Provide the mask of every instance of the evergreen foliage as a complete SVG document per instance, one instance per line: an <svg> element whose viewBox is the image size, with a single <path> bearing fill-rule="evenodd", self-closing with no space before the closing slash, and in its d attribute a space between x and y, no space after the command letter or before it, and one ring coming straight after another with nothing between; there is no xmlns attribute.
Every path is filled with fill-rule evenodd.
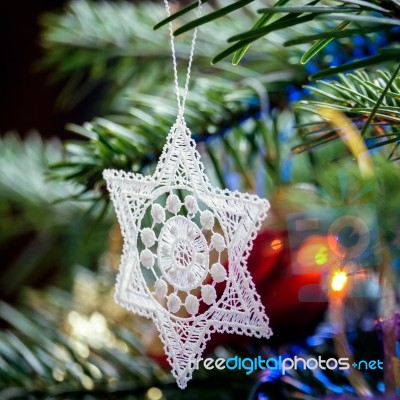
<svg viewBox="0 0 400 400"><path fill-rule="evenodd" d="M156 385L167 399L204 399L261 398L267 392L271 399L318 399L328 395L352 395L354 390L339 372L292 372L284 378L277 374L248 376L239 371L198 371L187 392L179 391L168 375L146 356L138 336L149 329L140 318L128 326L125 312L101 308L109 298L115 275L108 234L112 224L102 174L103 168L113 168L151 174L177 112L172 83L172 71L166 21L177 23L175 33L180 72L183 77L189 53L191 29L201 25L185 116L213 181L218 186L257 192L267 198L278 188L288 184L311 183L328 207L363 199L376 203L384 242L399 257L395 242L397 233L399 137L400 106L399 49L400 4L398 0L373 1L347 0L300 2L280 0L270 7L253 0L204 2L204 16L195 18L196 1L166 19L162 4L75 0L61 13L46 14L41 20L41 42L46 53L39 66L51 72L52 80L64 83L57 106L73 109L94 90L101 95L95 105L97 117L82 125L71 124L68 128L77 136L65 145L65 153L58 142L43 143L35 134L23 142L10 134L0 140L0 189L1 247L5 250L7 267L1 268L0 339L0 399L146 398L148 388ZM375 164L376 180L371 190L335 129L320 114L320 108L334 109L348 116L359 130ZM331 331L323 325L306 347L263 348L265 357L289 354L330 357L334 352ZM368 348L371 357L379 353L379 340L368 332L356 332L352 343L357 351ZM108 343L99 343L70 330L80 325L101 326ZM367 378L375 393L383 389L379 376L371 373ZM240 354L241 349L216 348L214 357ZM100 294L82 310L75 297L89 299L88 291ZM27 236L30 240L15 258L10 250ZM44 290L37 283L46 275ZM233 386L220 387L228 379Z"/></svg>

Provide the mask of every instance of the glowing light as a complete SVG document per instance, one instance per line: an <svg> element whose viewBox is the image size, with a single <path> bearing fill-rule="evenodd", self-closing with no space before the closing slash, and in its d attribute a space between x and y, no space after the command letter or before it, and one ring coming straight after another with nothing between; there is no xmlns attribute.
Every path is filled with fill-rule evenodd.
<svg viewBox="0 0 400 400"><path fill-rule="evenodd" d="M52 374L54 378L56 381L60 382L64 381L65 377L65 371L62 370L58 368L56 368L52 370Z"/></svg>
<svg viewBox="0 0 400 400"><path fill-rule="evenodd" d="M149 389L146 394L146 398L149 400L161 400L163 397L162 391L158 388L157 387L153 387Z"/></svg>
<svg viewBox="0 0 400 400"><path fill-rule="evenodd" d="M94 386L94 382L89 376L85 375L84 375L80 378L82 386L87 390L93 390Z"/></svg>
<svg viewBox="0 0 400 400"><path fill-rule="evenodd" d="M277 250L281 249L282 245L282 241L278 239L276 239L271 242L271 247L273 250Z"/></svg>
<svg viewBox="0 0 400 400"><path fill-rule="evenodd" d="M90 343L92 348L93 347L99 348L106 345L115 345L115 337L109 329L105 317L101 314L97 312L92 313L89 317L78 313L77 311L71 311L68 315L68 320L70 327L71 336L77 341L77 350L82 357L89 357L89 349L86 343Z"/></svg>
<svg viewBox="0 0 400 400"><path fill-rule="evenodd" d="M293 273L298 274L319 273L321 272L321 268L330 265L337 257L333 253L327 244L326 237L321 235L312 235L305 240L298 249L294 257L295 261L293 268Z"/></svg>
<svg viewBox="0 0 400 400"><path fill-rule="evenodd" d="M323 246L321 247L320 247L315 255L314 260L317 265L323 265L327 263L329 258L328 253L328 248L324 246Z"/></svg>
<svg viewBox="0 0 400 400"><path fill-rule="evenodd" d="M345 288L348 279L346 273L343 271L335 271L332 278L331 283L331 289L336 292L340 292Z"/></svg>

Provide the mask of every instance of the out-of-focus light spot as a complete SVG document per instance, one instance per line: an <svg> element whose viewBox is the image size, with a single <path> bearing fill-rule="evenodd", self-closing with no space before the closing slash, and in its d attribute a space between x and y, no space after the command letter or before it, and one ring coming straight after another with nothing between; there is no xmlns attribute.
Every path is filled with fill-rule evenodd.
<svg viewBox="0 0 400 400"><path fill-rule="evenodd" d="M129 352L129 348L127 344L124 342L119 340L117 343L117 346L122 352L127 353Z"/></svg>
<svg viewBox="0 0 400 400"><path fill-rule="evenodd" d="M280 239L276 239L271 242L271 248L274 250L278 250L282 248L282 241Z"/></svg>
<svg viewBox="0 0 400 400"><path fill-rule="evenodd" d="M319 265L323 265L327 263L328 261L328 248L324 246L321 246L315 255L314 259L316 264Z"/></svg>
<svg viewBox="0 0 400 400"><path fill-rule="evenodd" d="M146 394L146 399L149 400L161 400L163 397L162 391L159 388L153 387L149 389Z"/></svg>
<svg viewBox="0 0 400 400"><path fill-rule="evenodd" d="M94 364L88 363L87 366L90 372L93 377L94 378L100 380L102 378L102 374L100 369L96 366Z"/></svg>
<svg viewBox="0 0 400 400"><path fill-rule="evenodd" d="M295 254L296 268L294 272L298 274L317 273L321 273L321 266L326 266L332 263L334 256L327 243L326 237L318 235L313 235L306 239L300 246Z"/></svg>
<svg viewBox="0 0 400 400"><path fill-rule="evenodd" d="M103 330L105 330L107 326L106 320L104 316L96 312L90 316L90 322L93 326L94 329Z"/></svg>
<svg viewBox="0 0 400 400"><path fill-rule="evenodd" d="M324 342L322 338L317 336L310 336L312 337L308 337L306 340L307 345L311 347L314 347L322 345Z"/></svg>
<svg viewBox="0 0 400 400"><path fill-rule="evenodd" d="M365 53L363 49L358 47L355 47L352 52L354 56L354 57L359 58L361 58L365 56Z"/></svg>
<svg viewBox="0 0 400 400"><path fill-rule="evenodd" d="M92 313L90 317L82 315L75 311L71 311L68 316L68 320L70 327L71 336L78 342L86 343L90 343L91 347L99 348L105 345L110 346L115 346L116 338L108 328L107 322L104 316L97 312ZM84 355L90 350L86 350L81 347L82 352L81 356L86 357L89 355Z"/></svg>
<svg viewBox="0 0 400 400"><path fill-rule="evenodd" d="M54 379L59 382L65 381L64 380L65 376L65 372L58 368L56 368L52 370L52 374Z"/></svg>
<svg viewBox="0 0 400 400"><path fill-rule="evenodd" d="M307 62L309 63L305 64L305 67L308 73L311 74L315 73L319 71L319 65L313 62Z"/></svg>
<svg viewBox="0 0 400 400"><path fill-rule="evenodd" d="M54 345L53 351L54 353L57 357L58 358L65 361L69 360L69 353L65 348L60 345Z"/></svg>
<svg viewBox="0 0 400 400"><path fill-rule="evenodd" d="M75 348L77 352L80 356L84 358L88 358L90 354L90 351L88 346L84 343L76 341L74 341Z"/></svg>
<svg viewBox="0 0 400 400"><path fill-rule="evenodd" d="M384 393L385 389L385 386L384 382L380 381L377 385L377 389L381 392Z"/></svg>
<svg viewBox="0 0 400 400"><path fill-rule="evenodd" d="M357 46L362 46L364 45L366 41L364 37L362 36L353 36L353 43Z"/></svg>
<svg viewBox="0 0 400 400"><path fill-rule="evenodd" d="M75 324L79 319L80 315L75 311L71 311L68 315L68 320L71 325Z"/></svg>
<svg viewBox="0 0 400 400"><path fill-rule="evenodd" d="M295 85L289 85L287 89L288 96L288 100L292 102L294 102L299 101L302 97L302 89L298 87Z"/></svg>
<svg viewBox="0 0 400 400"><path fill-rule="evenodd" d="M87 375L83 375L81 378L81 383L83 387L87 390L92 390L94 387L94 383L92 379L88 376Z"/></svg>
<svg viewBox="0 0 400 400"><path fill-rule="evenodd" d="M332 278L331 283L331 289L336 292L340 292L345 288L348 279L346 273L343 271L335 271Z"/></svg>

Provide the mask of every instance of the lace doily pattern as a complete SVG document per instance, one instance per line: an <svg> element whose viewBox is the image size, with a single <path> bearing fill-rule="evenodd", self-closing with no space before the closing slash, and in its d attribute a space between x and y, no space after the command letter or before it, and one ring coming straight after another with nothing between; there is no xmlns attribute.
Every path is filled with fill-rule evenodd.
<svg viewBox="0 0 400 400"><path fill-rule="evenodd" d="M140 315L153 319L159 331L173 374L180 388L185 388L212 332L228 332L268 338L272 334L265 311L246 267L246 261L251 250L253 241L269 208L269 202L256 196L212 187L206 175L194 142L183 119L179 117L170 132L155 172L151 177L114 170L105 170L104 174L122 231L124 243L119 274L117 280L115 299L119 304ZM223 266L224 260L228 260L229 268Z"/></svg>

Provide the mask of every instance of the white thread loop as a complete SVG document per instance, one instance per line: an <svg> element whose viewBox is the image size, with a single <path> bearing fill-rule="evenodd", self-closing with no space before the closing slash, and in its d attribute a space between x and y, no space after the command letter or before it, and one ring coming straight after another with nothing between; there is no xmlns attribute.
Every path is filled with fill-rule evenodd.
<svg viewBox="0 0 400 400"><path fill-rule="evenodd" d="M185 83L182 96L180 94L178 75L177 62L176 54L175 50L173 30L172 26L172 22L169 23L170 40L170 44L172 55L173 64L174 80L175 89L177 101L178 109L178 117L183 118L184 111L189 85L190 78L195 46L197 35L197 28L194 30L192 39L187 70ZM168 18L171 14L170 8L168 0L164 0L165 8L168 16ZM200 0L198 2L198 16L200 16L202 9L202 4Z"/></svg>

